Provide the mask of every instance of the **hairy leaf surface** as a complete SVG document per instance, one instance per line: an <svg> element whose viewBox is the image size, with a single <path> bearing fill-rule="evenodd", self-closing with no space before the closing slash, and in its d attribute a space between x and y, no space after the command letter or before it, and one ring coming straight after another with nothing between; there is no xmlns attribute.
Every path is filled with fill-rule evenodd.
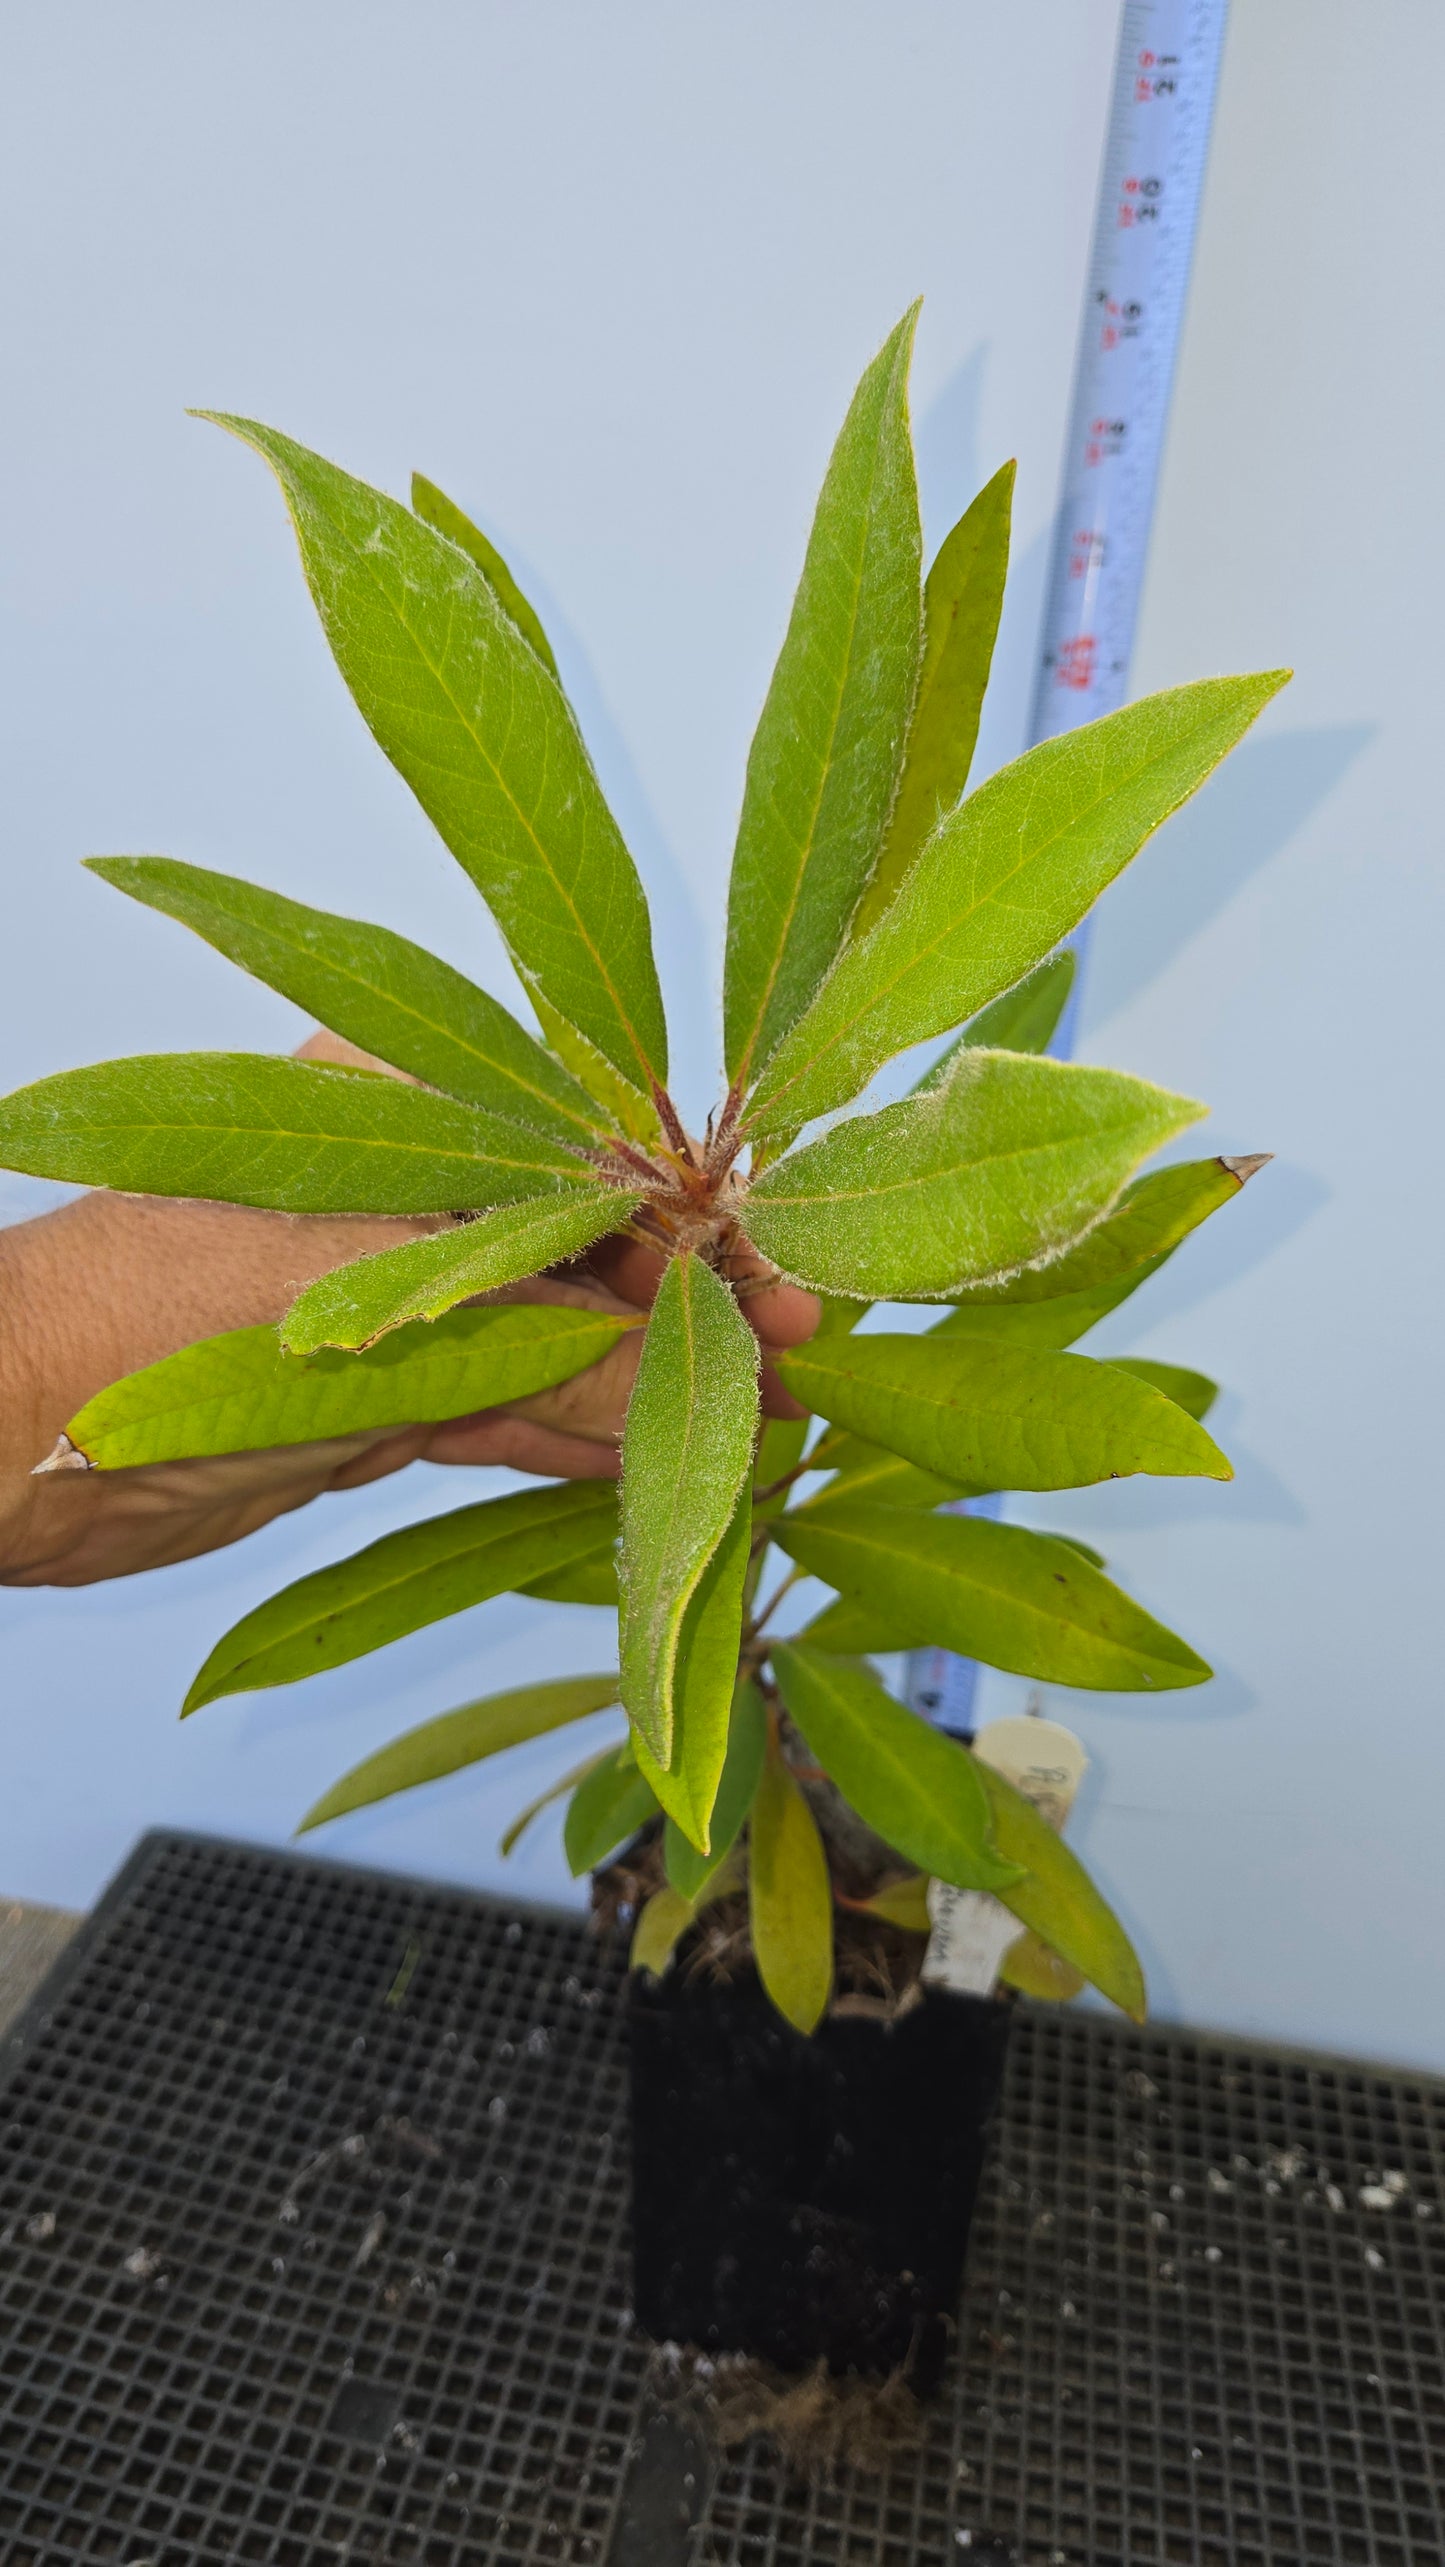
<svg viewBox="0 0 1445 2567"><path fill-rule="evenodd" d="M784 645L752 745L730 891L724 1006L729 1077L745 1085L803 1009L837 953L877 855L894 794L918 672L920 641L920 541L917 494L907 408L907 378L917 307L899 324L862 378L828 468Z"/></svg>
<svg viewBox="0 0 1445 2567"><path fill-rule="evenodd" d="M199 1198L298 1212L413 1215L478 1208L593 1179L584 1162L546 1136L438 1093L375 1073L262 1055L203 1053L135 1057L51 1076L0 1100L0 1164L32 1174L131 1192Z"/></svg>
<svg viewBox="0 0 1445 2567"><path fill-rule="evenodd" d="M924 649L902 772L884 846L852 925L852 937L862 936L886 908L926 838L963 795L973 756L1004 595L1016 466L1010 461L995 474L945 540L925 583Z"/></svg>
<svg viewBox="0 0 1445 2567"><path fill-rule="evenodd" d="M1146 2010L1144 1982L1138 1959L1120 1922L1071 1851L1025 1795L979 1757L973 1760L990 1800L994 1837L1001 1853L1022 1869L1022 1875L997 1893L1005 1906L1135 2021L1143 2021Z"/></svg>
<svg viewBox="0 0 1445 2567"><path fill-rule="evenodd" d="M1215 1158L1180 1163L1151 1172L1132 1183L1109 1214L1055 1259L997 1282L968 1289L959 1301L961 1312L983 1314L995 1307L1006 1308L1094 1291L1130 1277L1140 1280L1216 1209L1235 1198L1259 1161Z"/></svg>
<svg viewBox="0 0 1445 2567"><path fill-rule="evenodd" d="M502 555L483 532L440 488L420 473L412 473L411 504L415 514L459 547L481 572L501 606L554 676L558 675L555 657L538 615L518 585Z"/></svg>
<svg viewBox="0 0 1445 2567"><path fill-rule="evenodd" d="M1147 1376L1071 1354L1016 1348L998 1340L875 1334L790 1349L776 1359L778 1374L800 1402L837 1424L893 1451L921 1470L975 1488L1034 1490L1077 1487L1132 1474L1229 1478L1230 1466L1201 1425Z"/></svg>
<svg viewBox="0 0 1445 2567"><path fill-rule="evenodd" d="M297 1833L304 1832L345 1813L457 1771L509 1747L617 1703L618 1677L613 1674L575 1676L513 1689L481 1699L419 1725L350 1770L306 1814Z"/></svg>
<svg viewBox="0 0 1445 2567"><path fill-rule="evenodd" d="M601 1312L546 1304L490 1306L456 1312L434 1326L412 1325L363 1356L326 1352L304 1360L284 1354L273 1327L244 1328L196 1343L112 1385L92 1399L68 1424L66 1437L96 1468L118 1469L199 1456L306 1443L386 1427L440 1422L508 1402L569 1379L607 1353L630 1324Z"/></svg>
<svg viewBox="0 0 1445 2567"><path fill-rule="evenodd" d="M686 1253L670 1261L655 1299L627 1414L623 1441L622 1662L625 1707L659 1768L666 1770L672 1757L678 1653L684 1618L711 1559L732 1525L739 1497L750 1478L758 1410L758 1344L727 1286L698 1256Z"/></svg>
<svg viewBox="0 0 1445 2567"><path fill-rule="evenodd" d="M1043 962L1012 989L980 1011L915 1086L914 1093L926 1093L948 1082L960 1049L987 1048L1037 1055L1047 1050L1071 991L1075 974L1075 956L1069 948Z"/></svg>
<svg viewBox="0 0 1445 2567"><path fill-rule="evenodd" d="M192 1684L182 1710L188 1713L225 1694L290 1683L343 1663L532 1579L572 1558L593 1553L616 1500L613 1484L578 1481L519 1493L473 1505L386 1535L352 1557L302 1578L245 1616L217 1644Z"/></svg>
<svg viewBox="0 0 1445 2567"><path fill-rule="evenodd" d="M726 1756L737 1671L745 1581L749 1563L752 1523L750 1495L745 1486L736 1502L731 1523L703 1571L684 1615L676 1654L671 1754L665 1767L653 1757L640 1735L635 1742L636 1758L668 1816L703 1855L712 1851L711 1820Z"/></svg>
<svg viewBox="0 0 1445 2567"><path fill-rule="evenodd" d="M501 1004L443 961L390 930L324 912L240 880L161 857L89 858L89 869L132 898L176 920L336 1034L425 1083L583 1148L592 1143L605 1120L585 1091Z"/></svg>
<svg viewBox="0 0 1445 2567"><path fill-rule="evenodd" d="M666 1073L665 1029L642 888L556 678L498 600L493 582L451 541L406 508L259 422L206 413L261 453L277 474L295 526L307 579L340 672L373 734L491 907L518 968L610 1062L645 1091Z"/></svg>
<svg viewBox="0 0 1445 2567"><path fill-rule="evenodd" d="M990 1799L979 1767L964 1749L887 1693L870 1671L801 1643L774 1646L773 1666L786 1708L844 1797L884 1841L932 1875L966 1888L997 1891L1019 1876L1017 1863L1003 1855L994 1837Z"/></svg>
<svg viewBox="0 0 1445 2567"><path fill-rule="evenodd" d="M888 1647L934 1644L1040 1681L1107 1690L1162 1690L1205 1682L1212 1671L1181 1638L1165 1629L1070 1546L1049 1536L975 1517L929 1514L842 1502L825 1512L788 1514L774 1527L774 1540L806 1568L865 1605L881 1627L901 1635L873 1644Z"/></svg>
<svg viewBox="0 0 1445 2567"><path fill-rule="evenodd" d="M753 1802L766 1753L767 1735L766 1707L755 1683L746 1679L735 1686L725 1757L712 1814L710 1850L704 1854L670 1816L664 1826L664 1858L668 1881L692 1902L700 1898L736 1842Z"/></svg>
<svg viewBox="0 0 1445 2567"><path fill-rule="evenodd" d="M767 1064L748 1116L754 1132L792 1131L855 1096L884 1062L907 1047L948 1030L1015 983L1069 933L1162 821L1194 792L1285 681L1285 671L1208 680L1162 693L1034 748L991 779L940 826L908 871L894 899L868 935L852 945Z"/></svg>
<svg viewBox="0 0 1445 2567"><path fill-rule="evenodd" d="M812 1811L775 1745L765 1757L752 1808L749 1837L749 1889L751 1940L760 1977L776 2008L802 2033L811 2033L824 2013L831 1989L833 1958L831 1886L825 1853Z"/></svg>
<svg viewBox="0 0 1445 2567"><path fill-rule="evenodd" d="M1197 1103L1119 1073L987 1050L962 1052L946 1086L839 1125L764 1172L751 1188L746 1215L749 1237L790 1276L821 1289L897 1299L944 1298L968 1284L1055 1255L1106 1210L1138 1162L1205 1112Z"/></svg>
<svg viewBox="0 0 1445 2567"><path fill-rule="evenodd" d="M556 1262L577 1254L627 1219L640 1200L597 1183L501 1206L457 1228L361 1257L315 1280L290 1307L280 1325L281 1341L291 1353L306 1355L321 1347L368 1348L385 1333L412 1321L438 1319L466 1299L532 1276Z"/></svg>

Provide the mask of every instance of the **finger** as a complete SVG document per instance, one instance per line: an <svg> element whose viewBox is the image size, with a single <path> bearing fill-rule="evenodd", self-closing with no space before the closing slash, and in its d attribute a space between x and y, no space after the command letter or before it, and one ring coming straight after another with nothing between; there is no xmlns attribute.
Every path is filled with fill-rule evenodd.
<svg viewBox="0 0 1445 2567"><path fill-rule="evenodd" d="M762 1413L767 1418L796 1422L810 1414L783 1385L772 1366L765 1362L762 1366L760 1380L760 1396Z"/></svg>
<svg viewBox="0 0 1445 2567"><path fill-rule="evenodd" d="M432 1431L424 1458L445 1465L507 1467L540 1477L571 1479L615 1479L620 1475L621 1459L618 1443L569 1433L507 1412L491 1412L472 1419L454 1421Z"/></svg>
<svg viewBox="0 0 1445 2567"><path fill-rule="evenodd" d="M611 1235L596 1244L587 1257L587 1265L611 1293L636 1308L650 1309L665 1270L666 1260L662 1254L619 1233Z"/></svg>
<svg viewBox="0 0 1445 2567"><path fill-rule="evenodd" d="M335 1066L367 1069L407 1083L417 1083L410 1076L356 1045L324 1028L317 1028L295 1050L293 1058Z"/></svg>
<svg viewBox="0 0 1445 2567"><path fill-rule="evenodd" d="M816 1331L822 1314L817 1295L777 1277L776 1270L740 1235L723 1269L735 1287L740 1287L741 1307L765 1346L787 1347L806 1342Z"/></svg>

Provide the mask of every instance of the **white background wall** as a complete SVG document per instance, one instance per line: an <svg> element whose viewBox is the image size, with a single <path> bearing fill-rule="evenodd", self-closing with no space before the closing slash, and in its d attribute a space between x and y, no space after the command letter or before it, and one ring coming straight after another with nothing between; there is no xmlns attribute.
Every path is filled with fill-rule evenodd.
<svg viewBox="0 0 1445 2567"><path fill-rule="evenodd" d="M406 928L507 990L486 919L343 698L303 591L277 499L255 462L182 413L189 401L253 411L398 491L418 463L483 518L537 597L653 897L689 1096L705 1097L717 1022L710 977L745 748L782 626L826 452L860 365L915 291L928 294L914 383L926 503L935 538L1003 455L1020 455L1018 574L983 751L993 764L1021 745L1112 50L1111 1L865 0L620 0L192 9L79 0L13 27L5 119L6 848L0 1075L6 1085L119 1050L293 1042L294 1012L76 869L85 851L164 850ZM1214 1147L1276 1149L1280 1160L1137 1307L1129 1342L1221 1373L1233 1490L1108 1489L1049 1511L1100 1530L1117 1572L1216 1658L1219 1683L1165 1704L1057 1697L1095 1756L1078 1838L1138 1934L1161 2011L1444 2065L1431 1550L1429 1247L1437 1154L1421 1052L1435 1015L1433 731L1424 601L1439 594L1437 260L1443 222L1433 112L1445 71L1445 20L1422 0L1237 0L1137 683L1291 659L1301 676L1260 735L1109 901L1091 962L1084 1050L1217 1101ZM497 1481L422 1469L207 1560L113 1589L5 1596L0 1890L70 1903L90 1899L144 1824L180 1822L278 1840L335 1772L407 1723L526 1673L605 1663L603 1618L509 1599L308 1685L173 1718L185 1681L219 1629L284 1578ZM569 1738L336 1828L335 1853L485 1883L509 1811L579 1749ZM562 1888L555 1835L540 1828L505 1876L529 1892ZM40 1209L47 1190L4 1179L6 1218Z"/></svg>

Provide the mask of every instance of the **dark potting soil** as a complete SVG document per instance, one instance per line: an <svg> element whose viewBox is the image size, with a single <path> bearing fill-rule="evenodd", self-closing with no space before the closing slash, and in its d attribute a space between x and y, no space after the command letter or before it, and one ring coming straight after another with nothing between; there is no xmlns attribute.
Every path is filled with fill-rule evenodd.
<svg viewBox="0 0 1445 2567"><path fill-rule="evenodd" d="M634 2304L639 2324L657 2340L756 2356L790 2374L828 2369L882 2379L903 2369L920 2395L936 2387L956 2312L972 2213L1000 2085L1012 2009L1006 2003L933 1993L891 2022L832 2016L807 2040L780 2019L751 1972L724 1984L677 1969L660 1981L634 1981L629 2014L633 2110Z"/></svg>

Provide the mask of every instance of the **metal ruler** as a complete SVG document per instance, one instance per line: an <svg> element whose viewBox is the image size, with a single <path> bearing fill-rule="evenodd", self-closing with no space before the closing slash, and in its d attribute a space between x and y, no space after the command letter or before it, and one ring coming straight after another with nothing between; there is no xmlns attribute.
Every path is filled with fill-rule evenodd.
<svg viewBox="0 0 1445 2567"><path fill-rule="evenodd" d="M1062 499L1047 595L1031 740L1035 744L1117 709L1125 697L1196 229L1228 0L1125 0L1063 471ZM910 1652L904 1689L910 1705L953 1734L972 1735L978 1667L940 1648ZM1052 1048L1065 1053L1072 1047L1076 991Z"/></svg>

